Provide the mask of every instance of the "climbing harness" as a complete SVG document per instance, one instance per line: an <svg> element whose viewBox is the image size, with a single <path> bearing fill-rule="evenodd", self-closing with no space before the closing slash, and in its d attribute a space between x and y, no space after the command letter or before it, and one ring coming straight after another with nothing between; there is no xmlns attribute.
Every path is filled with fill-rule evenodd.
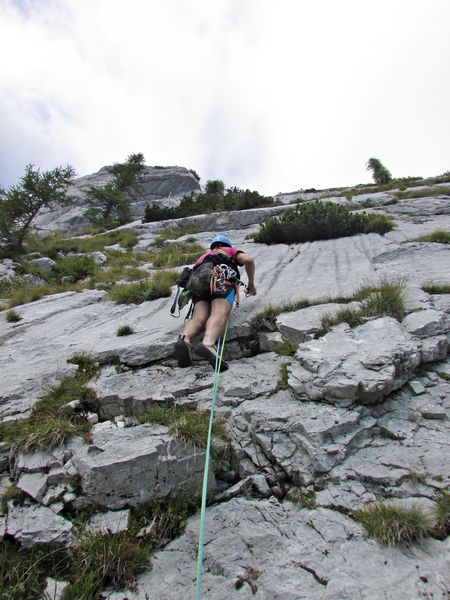
<svg viewBox="0 0 450 600"><path fill-rule="evenodd" d="M196 600L200 600L201 596L201 580L203 568L203 548L204 540L205 518L206 504L207 486L209 471L209 464L211 445L213 418L217 392L220 369L228 327L229 321L227 321L222 338L219 338L217 345L216 362L214 372L214 382L211 403L210 416L205 457L205 465L203 478L199 538L198 546L197 569Z"/></svg>

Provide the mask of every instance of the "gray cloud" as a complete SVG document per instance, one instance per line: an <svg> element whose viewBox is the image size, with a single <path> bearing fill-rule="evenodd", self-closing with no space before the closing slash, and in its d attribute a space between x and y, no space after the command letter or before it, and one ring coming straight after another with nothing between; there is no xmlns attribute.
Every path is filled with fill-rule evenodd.
<svg viewBox="0 0 450 600"><path fill-rule="evenodd" d="M227 183L270 193L308 187L352 184L370 180L364 163L370 155L378 156L395 175L429 175L448 170L450 163L448 150L450 82L446 76L450 55L446 29L450 16L449 1L379 0L376 6L365 0L322 0L315 2L256 0L239 1L175 0L164 3L154 0L50 0L44 3L33 0L4 0L0 6L0 51L5 58L0 67L0 132L2 137L0 184L11 185L30 161L46 169L69 161L81 175L122 159L132 152L143 152L148 164L177 164L196 169L202 179L221 178Z"/></svg>

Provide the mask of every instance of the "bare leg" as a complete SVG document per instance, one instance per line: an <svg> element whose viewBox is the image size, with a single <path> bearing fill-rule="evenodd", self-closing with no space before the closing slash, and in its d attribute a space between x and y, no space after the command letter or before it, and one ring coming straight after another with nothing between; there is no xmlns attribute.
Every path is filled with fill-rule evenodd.
<svg viewBox="0 0 450 600"><path fill-rule="evenodd" d="M221 335L229 318L233 306L224 298L216 298L211 303L211 310L210 315L206 322L205 332L203 342L207 346L214 346L218 337Z"/></svg>
<svg viewBox="0 0 450 600"><path fill-rule="evenodd" d="M182 334L186 342L190 343L202 330L205 326L211 313L211 307L209 303L205 301L201 300L196 302L192 319L186 324L183 330Z"/></svg>

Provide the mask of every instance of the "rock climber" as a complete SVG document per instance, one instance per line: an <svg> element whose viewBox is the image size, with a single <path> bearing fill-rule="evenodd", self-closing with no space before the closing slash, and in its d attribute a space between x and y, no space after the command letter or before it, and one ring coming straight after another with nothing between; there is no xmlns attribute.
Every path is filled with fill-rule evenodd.
<svg viewBox="0 0 450 600"><path fill-rule="evenodd" d="M223 293L219 295L208 291L193 297L194 309L192 319L188 321L175 345L175 351L179 366L183 368L192 365L192 350L198 356L207 360L214 369L216 362L216 350L215 345L218 338L222 333L229 318L236 296L236 284L230 283L226 290L225 298ZM255 266L254 259L243 251L233 247L230 238L224 235L217 235L211 241L210 250L198 258L195 265L199 265L213 255L219 255L235 272L238 281L240 277L238 266L244 266L248 278L247 291L250 295L256 295L257 291L254 284ZM204 329L203 340L191 349L191 344L194 339ZM227 363L222 360L220 371L228 370Z"/></svg>

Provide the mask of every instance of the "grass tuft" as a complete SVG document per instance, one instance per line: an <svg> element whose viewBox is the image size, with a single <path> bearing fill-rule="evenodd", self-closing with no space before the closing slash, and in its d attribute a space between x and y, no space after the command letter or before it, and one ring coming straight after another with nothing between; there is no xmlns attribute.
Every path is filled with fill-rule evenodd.
<svg viewBox="0 0 450 600"><path fill-rule="evenodd" d="M77 376L78 380L85 382L92 378L99 372L100 368L99 364L95 360L93 356L88 353L80 352L68 358L67 361L69 363L76 364L78 368Z"/></svg>
<svg viewBox="0 0 450 600"><path fill-rule="evenodd" d="M196 242L174 242L153 253L150 257L151 261L156 268L171 268L193 263L200 255L204 254L205 249Z"/></svg>
<svg viewBox="0 0 450 600"><path fill-rule="evenodd" d="M437 230L432 233L415 239L410 241L425 242L430 242L446 244L450 244L450 232L443 230Z"/></svg>
<svg viewBox="0 0 450 600"><path fill-rule="evenodd" d="M123 325L119 326L116 332L116 335L120 337L121 336L126 336L131 335L135 332L134 328L130 325L126 324Z"/></svg>
<svg viewBox="0 0 450 600"><path fill-rule="evenodd" d="M436 502L436 508L435 512L436 522L435 528L436 534L439 539L446 539L450 534L450 491L440 492L437 497Z"/></svg>
<svg viewBox="0 0 450 600"><path fill-rule="evenodd" d="M16 311L13 309L9 309L11 310L8 310L5 316L7 322L13 323L18 322L22 320L22 316Z"/></svg>
<svg viewBox="0 0 450 600"><path fill-rule="evenodd" d="M404 508L380 501L371 505L352 514L353 518L365 528L369 536L376 539L380 542L391 546L398 545L409 545L413 543L421 542L424 538L432 533L432 521L431 517L418 507L408 508Z"/></svg>
<svg viewBox="0 0 450 600"><path fill-rule="evenodd" d="M430 283L428 284L422 285L422 290L430 294L450 294L450 283L448 284Z"/></svg>

